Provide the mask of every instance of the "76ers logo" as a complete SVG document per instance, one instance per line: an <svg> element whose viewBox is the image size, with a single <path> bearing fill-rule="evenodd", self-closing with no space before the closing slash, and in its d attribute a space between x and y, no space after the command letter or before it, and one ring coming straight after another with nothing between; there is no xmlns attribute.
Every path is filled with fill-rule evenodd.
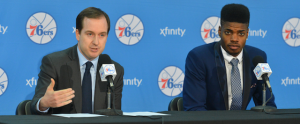
<svg viewBox="0 0 300 124"><path fill-rule="evenodd" d="M139 42L141 39L143 35L144 31L143 23L141 21L138 17L130 14L129 14L122 16L117 22L115 28L115 32L118 39L124 44L129 45L133 45Z"/></svg>
<svg viewBox="0 0 300 124"><path fill-rule="evenodd" d="M44 44L50 42L54 37L56 33L56 23L52 16L49 15L49 14L42 12L38 12L40 13L36 13L29 18L26 25L26 31L29 38L34 42L40 44Z"/></svg>
<svg viewBox="0 0 300 124"><path fill-rule="evenodd" d="M284 25L282 30L282 34L283 38L287 44L293 47L295 47L300 46L300 19L298 18L292 18L288 20Z"/></svg>
<svg viewBox="0 0 300 124"><path fill-rule="evenodd" d="M106 67L105 65L105 70L107 74L111 74L115 73L115 70L113 66L111 65L107 65Z"/></svg>
<svg viewBox="0 0 300 124"><path fill-rule="evenodd" d="M201 27L201 35L206 44L207 44L221 40L220 39L220 38L218 34L218 29L220 25L220 19L217 17L210 17L206 19L203 23Z"/></svg>
<svg viewBox="0 0 300 124"><path fill-rule="evenodd" d="M8 84L8 81L6 73L0 68L0 96L4 93L7 88Z"/></svg>
<svg viewBox="0 0 300 124"><path fill-rule="evenodd" d="M262 71L261 71L260 67L256 67L254 70L254 72L257 78L258 77L260 76Z"/></svg>
<svg viewBox="0 0 300 124"><path fill-rule="evenodd" d="M173 66L169 66L162 70L159 76L158 80L158 84L160 89L165 95L170 96L176 96L182 92L183 87L184 73L183 74L182 70L177 67Z"/></svg>

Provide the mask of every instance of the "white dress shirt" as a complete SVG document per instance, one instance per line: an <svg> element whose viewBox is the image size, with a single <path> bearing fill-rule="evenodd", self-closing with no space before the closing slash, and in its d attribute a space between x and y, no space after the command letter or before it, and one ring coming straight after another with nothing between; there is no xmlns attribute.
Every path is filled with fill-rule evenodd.
<svg viewBox="0 0 300 124"><path fill-rule="evenodd" d="M232 100L231 83L231 74L232 66L230 62L233 58L235 58L239 60L238 67L240 73L241 85L241 89L243 92L243 61L242 63L243 59L243 49L241 52L237 57L235 57L226 52L222 47L223 46L219 46L221 47L221 50L223 55L226 68L227 81L228 93L228 99L229 111L231 106Z"/></svg>
<svg viewBox="0 0 300 124"><path fill-rule="evenodd" d="M91 68L90 69L91 78L92 82L92 110L94 114L94 101L95 87L97 67L99 56L90 62L94 63L93 64ZM77 50L79 59L79 63L81 74L81 85L82 83L83 77L85 72L86 64L87 60L88 61L81 53L78 48L77 46Z"/></svg>

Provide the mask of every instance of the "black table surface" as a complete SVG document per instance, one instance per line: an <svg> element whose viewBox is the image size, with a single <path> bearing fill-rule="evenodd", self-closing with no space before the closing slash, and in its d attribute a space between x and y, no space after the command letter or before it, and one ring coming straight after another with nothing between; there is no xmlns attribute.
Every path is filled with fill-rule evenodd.
<svg viewBox="0 0 300 124"><path fill-rule="evenodd" d="M159 113L171 114L168 116L163 116L141 117L115 116L96 117L84 118L70 118L60 117L48 115L8 115L0 116L0 123L37 123L41 124L48 123L72 123L76 124L80 123L84 124L91 123L97 123L120 124L289 124L291 123L296 124L300 124L300 114L295 113L300 113L300 109L279 109L278 111L272 114L267 114L263 112L256 112L247 110L245 111L184 111L165 111Z"/></svg>

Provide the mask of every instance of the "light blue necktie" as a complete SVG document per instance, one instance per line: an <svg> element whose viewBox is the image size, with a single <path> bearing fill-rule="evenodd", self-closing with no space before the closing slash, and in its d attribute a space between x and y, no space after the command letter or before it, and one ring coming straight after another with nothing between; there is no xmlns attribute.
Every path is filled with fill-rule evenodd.
<svg viewBox="0 0 300 124"><path fill-rule="evenodd" d="M241 110L242 102L242 95L241 82L240 73L238 67L239 60L235 58L233 58L230 63L232 64L231 77L231 87L232 97L232 101L231 105L230 110Z"/></svg>

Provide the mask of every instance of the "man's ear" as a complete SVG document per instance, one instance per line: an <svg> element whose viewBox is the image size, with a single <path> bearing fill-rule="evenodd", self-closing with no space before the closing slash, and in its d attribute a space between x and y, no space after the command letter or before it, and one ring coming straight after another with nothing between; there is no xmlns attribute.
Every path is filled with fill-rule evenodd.
<svg viewBox="0 0 300 124"><path fill-rule="evenodd" d="M221 37L221 27L220 25L218 31L219 37Z"/></svg>
<svg viewBox="0 0 300 124"><path fill-rule="evenodd" d="M246 34L246 38L248 39L249 33L249 27Z"/></svg>
<svg viewBox="0 0 300 124"><path fill-rule="evenodd" d="M76 38L79 42L80 37L80 33L78 29L76 29L75 35L76 33Z"/></svg>

